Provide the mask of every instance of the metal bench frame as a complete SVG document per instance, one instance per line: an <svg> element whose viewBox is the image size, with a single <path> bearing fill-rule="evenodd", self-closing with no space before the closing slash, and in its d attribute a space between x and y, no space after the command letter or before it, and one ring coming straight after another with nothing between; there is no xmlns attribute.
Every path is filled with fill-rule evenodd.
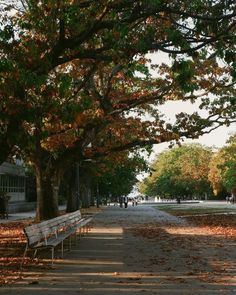
<svg viewBox="0 0 236 295"><path fill-rule="evenodd" d="M79 209L77 211L70 213L39 223L28 226L24 228L24 232L27 239L27 244L23 256L21 264L22 269L23 264L26 254L29 249L34 249L34 257L36 256L37 250L49 248L52 252L51 263L53 266L54 256L54 248L60 244L61 244L61 255L63 258L64 246L64 240L69 237L69 247L71 250L71 238L74 234L77 243L77 232L79 232L79 237L83 234L88 232L91 228L89 224L92 219L92 216L82 217Z"/></svg>

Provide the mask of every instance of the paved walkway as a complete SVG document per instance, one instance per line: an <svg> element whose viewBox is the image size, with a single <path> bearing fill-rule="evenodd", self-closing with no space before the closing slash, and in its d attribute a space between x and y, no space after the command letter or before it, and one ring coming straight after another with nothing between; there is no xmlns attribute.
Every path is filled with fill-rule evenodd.
<svg viewBox="0 0 236 295"><path fill-rule="evenodd" d="M222 248L217 246L221 241L212 240L205 236L198 235L185 240L193 229L189 227L189 232L178 234L181 229L188 230L185 223L181 220L148 206L140 206L125 209L114 206L110 206L95 216L92 231L86 236L81 239L77 246L73 247L72 251L65 253L64 259L57 259L54 269L37 271L32 271L25 279L10 286L0 288L0 294L10 295L14 294L25 295L60 295L64 294L77 295L109 295L164 294L236 294L236 269L235 260L227 276L227 282L215 280L216 270L212 268L212 256L205 256L213 253L213 258L222 253L222 261L228 257ZM147 232L155 234L153 239L147 239L143 236ZM229 261L236 258L235 245L233 245L234 252ZM199 254L201 258L197 259Z"/></svg>

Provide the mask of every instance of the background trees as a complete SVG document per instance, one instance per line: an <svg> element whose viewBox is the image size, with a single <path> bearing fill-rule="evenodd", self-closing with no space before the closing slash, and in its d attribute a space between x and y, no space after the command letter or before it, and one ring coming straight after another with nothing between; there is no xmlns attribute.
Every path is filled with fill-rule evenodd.
<svg viewBox="0 0 236 295"><path fill-rule="evenodd" d="M204 197L205 193L210 194L213 192L218 197L226 196L232 193L235 197L236 191L236 180L235 176L236 162L236 136L232 135L225 146L214 152L200 145L184 145L161 153L153 164L151 168L152 173L150 177L146 178L140 185L140 191L148 195L165 197L190 196Z"/></svg>
<svg viewBox="0 0 236 295"><path fill-rule="evenodd" d="M135 154L129 156L127 152L121 154L118 163L116 157L112 156L104 163L106 164L105 171L101 175L97 175L96 179L99 189L99 194L105 201L109 200L110 201L117 202L118 198L123 195L128 195L132 190L133 186L137 184L138 180L137 181L137 176L139 173L147 170L147 166L146 162L142 156Z"/></svg>
<svg viewBox="0 0 236 295"><path fill-rule="evenodd" d="M208 180L209 164L212 154L211 150L200 145L184 145L164 152L159 155L152 166L153 174L145 182L146 186L144 192L146 194L157 196L157 195L168 198L201 197L206 193L210 193L211 191L210 184Z"/></svg>
<svg viewBox="0 0 236 295"><path fill-rule="evenodd" d="M58 188L66 168L79 161L101 157L115 152L172 140L180 140L183 136L196 137L218 126L235 120L233 113L236 107L234 102L235 88L235 8L235 2L230 0L217 2L213 1L186 1L166 3L165 1L72 1L43 1L24 0L1 4L0 55L0 110L1 114L0 151L1 162L10 154L18 152L34 169L36 174L38 202L37 214L39 219L50 218L58 214ZM203 98L202 107L209 110L209 116L201 119L198 114L191 115L179 114L175 125L166 124L158 110L158 106L168 100L182 99L194 101L199 97ZM172 61L171 65L151 65L157 77L150 76L150 63L144 55L150 51L155 52L161 51L168 53Z"/></svg>
<svg viewBox="0 0 236 295"><path fill-rule="evenodd" d="M229 140L226 146L220 149L215 155L210 164L210 171L209 178L211 182L214 189L214 194L218 194L222 191L226 190L228 193L232 193L236 196L236 177L235 173L236 163L236 137L234 134Z"/></svg>

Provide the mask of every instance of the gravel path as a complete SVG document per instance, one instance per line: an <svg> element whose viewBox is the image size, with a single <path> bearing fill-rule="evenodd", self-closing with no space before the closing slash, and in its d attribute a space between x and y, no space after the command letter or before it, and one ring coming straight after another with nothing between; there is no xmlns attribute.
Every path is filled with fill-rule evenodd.
<svg viewBox="0 0 236 295"><path fill-rule="evenodd" d="M182 220L148 206L139 206L125 209L114 206L110 206L95 216L92 231L86 236L82 238L76 247L74 246L71 251L66 253L64 259L57 259L54 269L42 271L32 271L28 277L10 286L0 288L0 294L10 295L14 294L25 295L60 295L64 294L101 295L109 295L164 294L236 294L236 241L227 240L222 237L216 237L207 232L189 225Z"/></svg>

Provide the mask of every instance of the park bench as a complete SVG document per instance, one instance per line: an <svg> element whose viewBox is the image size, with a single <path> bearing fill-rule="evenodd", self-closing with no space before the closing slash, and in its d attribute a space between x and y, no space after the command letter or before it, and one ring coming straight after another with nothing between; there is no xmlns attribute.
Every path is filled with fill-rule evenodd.
<svg viewBox="0 0 236 295"><path fill-rule="evenodd" d="M24 231L27 241L26 247L24 253L21 264L22 268L26 254L29 249L34 250L34 257L36 256L37 250L42 249L51 249L52 252L51 263L53 266L54 255L54 251L55 247L61 244L61 254L63 258L64 246L64 240L69 238L69 247L71 250L71 238L74 234L76 243L77 241L77 234L79 231L79 237L83 234L88 232L90 228L90 222L93 218L90 216L86 216L82 217L79 209L77 211L70 213L65 214L55 218L45 221L28 226L24 228Z"/></svg>

